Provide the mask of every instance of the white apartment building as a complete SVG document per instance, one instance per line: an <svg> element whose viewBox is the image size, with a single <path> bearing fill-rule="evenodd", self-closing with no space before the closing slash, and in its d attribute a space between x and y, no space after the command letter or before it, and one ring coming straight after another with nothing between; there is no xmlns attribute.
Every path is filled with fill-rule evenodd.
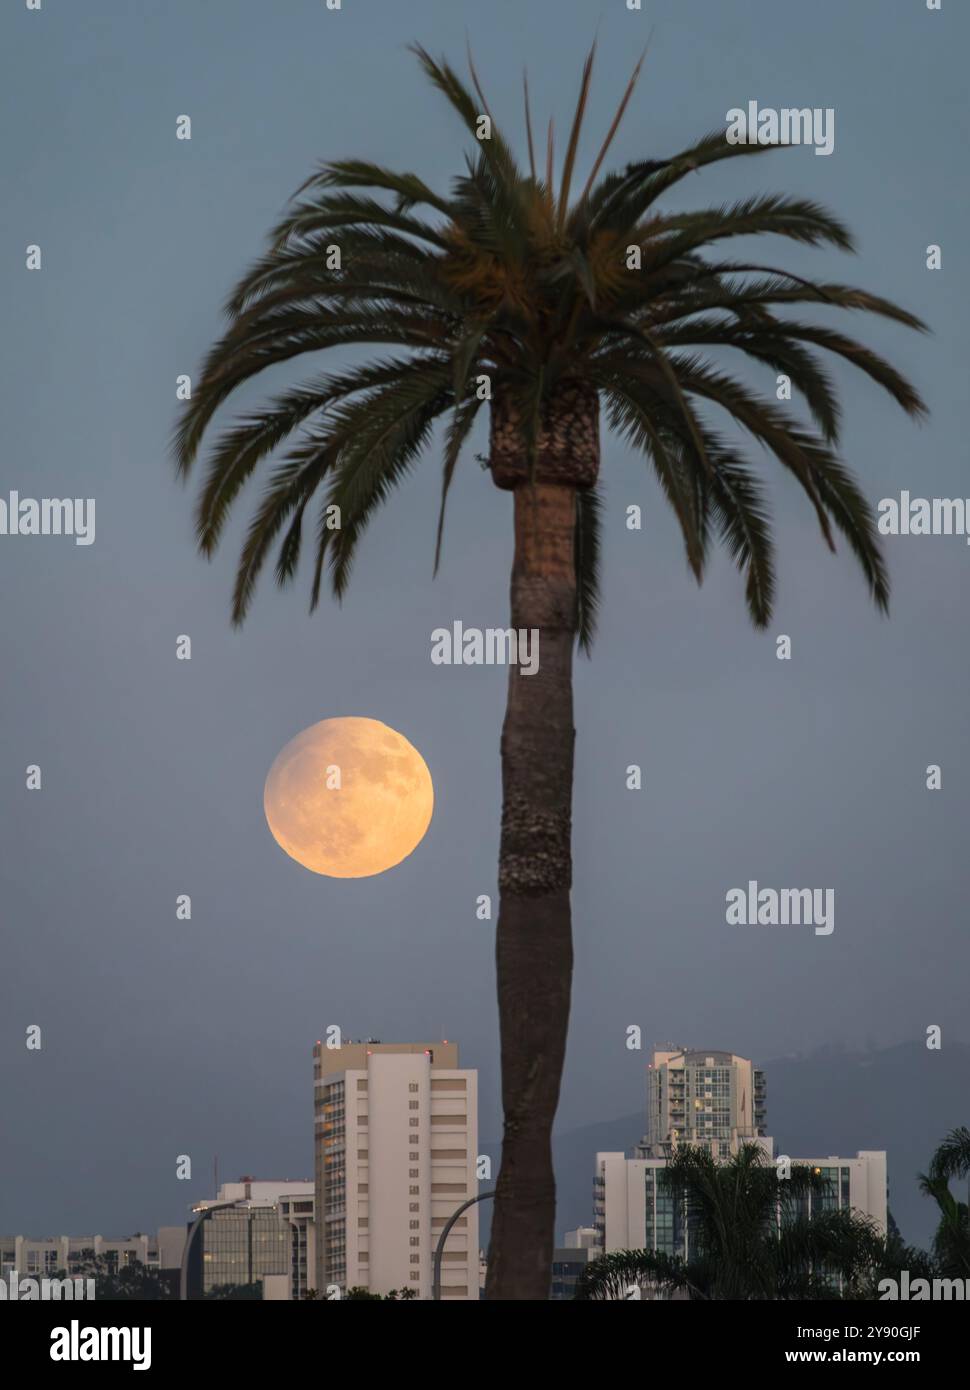
<svg viewBox="0 0 970 1390"><path fill-rule="evenodd" d="M458 1045L447 1041L390 1045L375 1040L334 1047L318 1042L313 1049L315 1094L316 1288L322 1294L337 1285L341 1292L358 1285L377 1293L412 1288L420 1299L432 1298L433 1254L444 1225L460 1205L477 1194L477 1072L458 1068ZM478 1207L464 1212L448 1237L441 1268L443 1299L479 1299Z"/></svg>
<svg viewBox="0 0 970 1390"><path fill-rule="evenodd" d="M597 1249L599 1240L599 1233L595 1227L580 1227L575 1230L565 1232L562 1247L568 1249Z"/></svg>
<svg viewBox="0 0 970 1390"><path fill-rule="evenodd" d="M604 1253L624 1249L655 1249L671 1255L688 1255L688 1236L680 1206L665 1190L659 1176L666 1165L666 1158L625 1157L624 1153L597 1153L594 1184L594 1210L600 1250ZM829 1181L829 1191L822 1196L808 1196L803 1200L806 1215L820 1208L851 1208L873 1219L882 1234L887 1230L887 1157L885 1151L861 1151L853 1158L834 1156L791 1159L792 1164L811 1166ZM756 1141L774 1161L774 1140L763 1137Z"/></svg>
<svg viewBox="0 0 970 1390"><path fill-rule="evenodd" d="M691 1049L655 1050L647 1070L647 1132L636 1151L638 1158L663 1158L680 1143L708 1148L717 1158L735 1152L741 1143L754 1141L765 1135L766 1085L764 1074L750 1060L728 1052Z"/></svg>

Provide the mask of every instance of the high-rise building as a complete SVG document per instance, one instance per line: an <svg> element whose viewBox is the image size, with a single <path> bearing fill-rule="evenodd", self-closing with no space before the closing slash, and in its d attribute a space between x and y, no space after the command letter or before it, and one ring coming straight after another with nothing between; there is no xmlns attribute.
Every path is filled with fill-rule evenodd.
<svg viewBox="0 0 970 1390"><path fill-rule="evenodd" d="M458 1068L458 1044L447 1042L388 1044L373 1040L334 1047L318 1042L313 1049L315 1094L316 1288L320 1294L362 1286L380 1294L410 1288L423 1300L432 1297L433 1255L442 1229L458 1207L477 1194L477 1072ZM462 1213L448 1238L441 1266L442 1298L477 1299L479 1295L478 1205Z"/></svg>
<svg viewBox="0 0 970 1390"><path fill-rule="evenodd" d="M766 1088L765 1075L748 1060L728 1052L681 1049L654 1051L647 1078L647 1133L636 1149L637 1157L661 1159L682 1143L708 1148L715 1157L724 1157L737 1150L741 1143L754 1141L765 1134Z"/></svg>

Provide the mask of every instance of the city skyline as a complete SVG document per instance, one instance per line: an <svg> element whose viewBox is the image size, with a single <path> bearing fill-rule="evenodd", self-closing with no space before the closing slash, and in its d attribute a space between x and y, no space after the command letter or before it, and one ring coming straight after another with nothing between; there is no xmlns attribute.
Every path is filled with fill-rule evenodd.
<svg viewBox="0 0 970 1390"><path fill-rule="evenodd" d="M777 1147L775 1139L766 1136L766 1072L747 1059L721 1049L664 1046L653 1048L650 1062L645 1062L642 1077L640 1115L627 1123L625 1149L620 1153L587 1151L588 1164L598 1171L603 1159L617 1160L627 1165L647 1160L647 1167L658 1167L676 1148L691 1145L707 1148L723 1161L743 1144L755 1142L772 1155ZM214 1195L189 1198L186 1209L194 1214L216 1202L239 1201L275 1202L282 1196L311 1198L298 1209L305 1214L317 1209L325 1211L329 1202L324 1186L326 1148L322 1143L328 1108L333 1110L333 1101L318 1088L338 1083L342 1089L348 1069L352 1071L366 1127L368 1059L373 1055L388 1054L400 1056L406 1067L408 1057L424 1061L425 1067L438 1068L458 1061L458 1043L446 1040L405 1043L386 1042L376 1038L315 1042L312 1051L314 1062L314 1128L316 1135L316 1177L280 1178L258 1177L251 1171L235 1180L219 1180L219 1157L215 1154L211 1180L193 1173L189 1179L192 1191L204 1182ZM442 1073L463 1078L456 1083L438 1079L431 1088L424 1081L425 1107L430 1089L461 1087L461 1113L469 1118L464 1156L465 1177L461 1179L461 1199L483 1190L492 1182L491 1156L496 1146L487 1144L484 1154L470 1139L477 1133L476 1072L468 1069ZM324 1258L325 1242L305 1241L302 1253L305 1282L319 1282L325 1272ZM715 1114L698 1122L700 1127L685 1126L680 1114L686 1106L709 1112L723 1110L723 1115ZM444 1217L460 1197L437 1197L437 1216L432 1224L440 1232ZM909 1179L915 1192L915 1173L907 1174L900 1164L894 1186L898 1197ZM569 1245L568 1217L557 1214L556 1238ZM147 1241L140 1231L125 1238L96 1236L112 1245ZM394 1164L390 1148L382 1155L377 1171L392 1176ZM69 1238L36 1232L27 1239L51 1245ZM452 1156L440 1147L447 1134L442 1130L437 1133L439 1148L429 1156L440 1161ZM428 1164L428 1118L424 1118L425 1130L418 1138L424 1152L423 1164ZM437 1108L456 1109L452 1099L440 1096ZM419 1070L406 1078L409 1092L416 1087ZM341 1100L340 1131L343 1145L345 1102ZM377 1095L383 1090L385 1107L395 1087L388 1091L386 1080ZM70 1237L72 1251L90 1238ZM109 1230L111 1222L89 1225L90 1230ZM480 1179L476 1171L483 1157L489 1161ZM417 1096L409 1095L404 1103L419 1109ZM358 1140L352 1127L350 1152L356 1152ZM357 1268L358 1279L349 1282L366 1282L366 1270ZM748 1086L755 1089L755 1097L747 1104L745 1098ZM161 1224L158 1229L177 1233L180 1227ZM675 1084L663 1079L673 1071L673 1076L684 1078ZM366 1171L368 1155L366 1151L357 1154ZM453 1176L439 1167L437 1171L439 1179ZM470 1233L467 1243L469 1249L476 1244ZM581 1228L590 1214L581 1212ZM369 1143L362 1130L358 1142ZM782 1093L781 1101L798 1100ZM887 1167L883 1153L884 1186ZM814 1162L818 1160L797 1159L793 1162ZM884 1199L882 1221L884 1226L886 1205ZM408 1165L398 1164L402 1175ZM352 1165L354 1172L360 1165L355 1159ZM464 1133L466 1121L462 1119L460 1127ZM367 1173L361 1173L366 1189ZM487 1207L481 1213L487 1220ZM395 1282L384 1280L390 1288Z"/></svg>

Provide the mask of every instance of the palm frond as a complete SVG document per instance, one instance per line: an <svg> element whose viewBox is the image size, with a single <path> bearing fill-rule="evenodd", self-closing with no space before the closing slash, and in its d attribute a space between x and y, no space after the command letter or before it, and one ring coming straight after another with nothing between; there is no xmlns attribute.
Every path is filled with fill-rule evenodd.
<svg viewBox="0 0 970 1390"><path fill-rule="evenodd" d="M461 119L467 130L476 140L497 178L511 187L517 184L521 177L513 154L493 120L490 139L477 141L478 121L481 114L470 93L447 62L435 60L421 44L414 44L409 47L417 57L426 75L445 97Z"/></svg>
<svg viewBox="0 0 970 1390"><path fill-rule="evenodd" d="M696 144L674 156L657 162L647 161L630 166L626 176L612 186L606 195L596 198L596 190L589 196L598 203L594 226L627 226L637 221L661 195L687 175L717 161L762 153L780 146L766 145L728 144L723 129L713 131Z"/></svg>
<svg viewBox="0 0 970 1390"><path fill-rule="evenodd" d="M535 154L530 106L527 72L523 71L523 86L525 117L530 173L531 178L535 183L537 175L536 171Z"/></svg>
<svg viewBox="0 0 970 1390"><path fill-rule="evenodd" d="M197 535L202 552L210 556L215 549L232 503L259 463L299 427L336 401L355 393L383 386L413 374L417 367L414 359L379 360L342 374L332 374L285 393L250 417L245 417L221 437L210 458L206 481L197 506Z"/></svg>
<svg viewBox="0 0 970 1390"><path fill-rule="evenodd" d="M331 580L335 596L341 598L345 592L357 543L375 511L391 490L408 472L428 442L433 423L452 403L450 364L429 369L408 383L400 382L347 407L344 414L344 430L350 437L342 447L333 471L327 502L340 508L341 528L330 533Z"/></svg>
<svg viewBox="0 0 970 1390"><path fill-rule="evenodd" d="M647 51L645 47L635 67L622 96L616 113L592 166L581 196L580 205L586 203L606 155L619 128L640 75Z"/></svg>
<svg viewBox="0 0 970 1390"><path fill-rule="evenodd" d="M447 430L445 453L443 464L441 497L435 543L434 564L434 573L437 574L440 563L443 540L446 504L454 473L461 450L468 438L482 404L476 392L466 393L463 379L460 393L456 388L455 399L458 403L452 413Z"/></svg>
<svg viewBox="0 0 970 1390"><path fill-rule="evenodd" d="M665 432L658 427L657 417L663 415L665 402L649 390L642 382L623 374L622 369L610 372L597 365L595 378L602 387L606 398L609 423L616 432L627 437L632 445L646 454L651 460L662 488L679 522L689 565L698 583L702 579L705 565L706 539L703 508L699 500L701 494L696 474L685 465L690 461L676 446L676 437L669 429Z"/></svg>
<svg viewBox="0 0 970 1390"><path fill-rule="evenodd" d="M935 1151L931 1165L931 1171L935 1177L948 1181L954 1178L964 1179L970 1176L970 1130L965 1126L953 1128Z"/></svg>
<svg viewBox="0 0 970 1390"><path fill-rule="evenodd" d="M576 515L574 560L576 579L577 607L576 630L578 647L590 657L597 626L600 602L601 529L602 498L598 488L579 489L576 494Z"/></svg>
<svg viewBox="0 0 970 1390"><path fill-rule="evenodd" d="M581 130L588 101L596 49L595 40L585 61L578 100L568 141L561 178L557 219L557 228L561 234L565 225L569 207L569 197Z"/></svg>
<svg viewBox="0 0 970 1390"><path fill-rule="evenodd" d="M294 198L313 188L374 188L395 194L398 200L396 211L408 211L415 206L424 204L449 217L450 207L447 200L434 192L419 176L411 172L401 173L364 160L328 161L298 188Z"/></svg>

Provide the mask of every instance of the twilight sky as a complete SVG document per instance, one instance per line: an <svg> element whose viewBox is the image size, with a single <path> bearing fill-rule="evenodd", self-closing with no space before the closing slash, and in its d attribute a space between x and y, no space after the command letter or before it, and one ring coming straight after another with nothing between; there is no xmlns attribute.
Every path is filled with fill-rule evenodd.
<svg viewBox="0 0 970 1390"><path fill-rule="evenodd" d="M693 208L773 189L820 199L845 218L859 240L856 258L764 242L764 260L888 294L930 322L930 338L865 318L831 320L888 354L928 398L931 423L915 427L866 379L838 366L845 410L843 451L871 495L967 496L966 433L966 6L928 13L922 0L647 0L638 14L619 0L346 0L337 14L319 0L50 0L38 14L11 0L0 13L0 124L5 192L0 213L2 460L0 495L96 498L97 540L0 536L2 959L0 966L0 1232L117 1234L183 1219L188 1201L210 1193L213 1154L224 1177L311 1174L312 1044L334 1022L350 1037L458 1039L463 1064L480 1068L482 1140L500 1133L492 926L475 918L476 896L495 892L504 671L431 665L430 632L440 625L505 625L512 507L467 451L451 495L442 574L430 579L441 457L432 452L364 539L348 599L307 616L308 573L282 596L268 581L241 633L227 621L233 564L247 506L211 566L194 553L190 493L176 484L167 453L179 373L194 373L221 324L221 304L296 188L321 159L358 156L416 171L442 191L461 164L462 133L405 48L414 38L463 67L466 29L491 107L519 134L522 62L528 63L536 119L570 120L583 56L595 30L601 43L584 153L587 167L648 32L652 49L611 162L671 154L717 126L735 105L834 107L835 153L792 148L686 179L666 206ZM921 1039L931 1023L967 1042L966 828L970 799L966 640L970 553L962 537L902 537L886 542L895 589L891 620L878 617L848 556L827 554L801 494L771 465L780 572L776 622L765 635L749 628L740 578L720 557L699 592L688 574L676 525L643 461L606 437L604 609L594 660L578 662L575 814L575 997L560 1124L573 1127L631 1112L642 1102L645 1055L625 1049L626 1027L640 1025L644 1040L731 1049L761 1061L835 1042L886 1045ZM303 727L338 714L382 719L420 749L435 779L435 818L418 852L382 878L331 881L302 870L275 845L262 815L263 780L279 749ZM836 929L728 927L724 894L752 878L767 886L834 888ZM320 366L307 361L257 382L236 409ZM193 1157L193 1182L175 1180L176 1155ZM925 790L927 764L943 766L943 791ZM628 504L643 506L644 530L625 530ZM42 246L43 270L26 272L26 245ZM929 243L943 246L943 271L924 268ZM792 637L793 660L775 660L775 636ZM192 895L192 921L176 921L176 896ZM24 789L29 763L42 766L42 791ZM643 790L627 791L624 770L642 765ZM192 661L175 660L178 635L192 636ZM42 1052L23 1045L30 1024L43 1027ZM192 116L192 142L174 138L180 114Z"/></svg>

